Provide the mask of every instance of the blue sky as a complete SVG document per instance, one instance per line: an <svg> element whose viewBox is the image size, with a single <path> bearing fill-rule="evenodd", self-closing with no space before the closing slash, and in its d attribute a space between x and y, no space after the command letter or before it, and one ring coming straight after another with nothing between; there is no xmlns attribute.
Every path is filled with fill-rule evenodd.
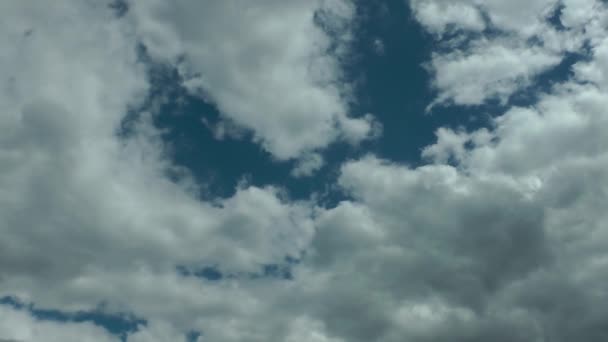
<svg viewBox="0 0 608 342"><path fill-rule="evenodd" d="M599 0L425 0L195 1L191 0L99 1L60 0L44 8L34 1L8 1L0 4L0 41L6 48L0 59L0 234L0 341L219 341L353 342L362 341L603 341L608 339L606 297L608 222L603 203L608 199L607 113L608 102L608 4Z"/></svg>

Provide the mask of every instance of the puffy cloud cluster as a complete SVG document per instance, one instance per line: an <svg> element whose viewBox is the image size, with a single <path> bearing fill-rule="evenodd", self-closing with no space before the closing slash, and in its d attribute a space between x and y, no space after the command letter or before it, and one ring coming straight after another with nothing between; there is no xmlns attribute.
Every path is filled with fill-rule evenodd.
<svg viewBox="0 0 608 342"><path fill-rule="evenodd" d="M434 54L428 66L435 76L433 84L439 94L435 104L453 103L461 105L479 105L495 98L506 104L511 95L534 84L535 78L560 64L569 53L579 53L588 41L597 38L602 32L603 12L605 5L602 1L590 0L570 0L566 1L548 0L520 1L488 1L466 0L451 1L435 0L410 0L414 15L424 28L436 36L446 48Z"/></svg>
<svg viewBox="0 0 608 342"><path fill-rule="evenodd" d="M129 312L147 321L126 337L128 341L180 341L188 331L201 331L205 340L225 342L251 341L376 342L477 341L604 341L608 337L606 300L608 200L608 115L608 78L606 24L608 12L599 1L564 1L560 17L567 30L550 33L575 37L589 46L590 56L572 66L572 78L539 95L539 101L528 107L513 107L493 120L491 127L469 131L438 128L436 143L422 150L428 164L415 168L370 156L344 163L336 186L349 197L333 208L320 207L315 201L290 201L278 187L261 188L242 185L233 197L203 202L197 195L197 185L187 172L172 165L158 131L150 123L150 116L163 113L143 113L132 123L132 135L117 134L129 111L144 105L150 82L135 47L144 43L153 59L176 64L188 79L191 91L203 91L233 122L253 130L261 143L279 158L303 157L293 176L309 175L323 160L314 151L353 129L358 139L366 134L366 123L345 117L345 103L336 83L305 73L309 66L328 68L319 74L334 79L340 50L325 56L329 37L312 24L319 6L339 6L337 2L261 2L233 10L237 2L206 4L176 0L174 7L153 0L131 3L128 12L119 19L100 1L65 0L43 9L32 1L1 2L0 42L13 48L1 52L0 130L0 296L14 296L36 307L70 312L98 309L110 313ZM468 45L471 50L440 52L433 58L438 83L451 102L468 104L511 92L508 79L515 69L523 80L561 57L560 41L531 48L520 41L547 28L545 13L552 1L529 1L532 11L523 15L505 2L443 1L411 2L418 19L439 35L458 27L480 32L489 25L510 33L509 38L483 38ZM92 323L54 322L34 317L29 311L0 304L0 340L51 341L116 341L120 339ZM328 118L331 133L327 137L324 119L308 121L310 107L331 104ZM223 276L215 280L191 276L208 265ZM471 68L480 68L492 85L480 88ZM268 265L289 268L289 278L265 273ZM291 91L311 95L307 101L282 94ZM352 10L349 6L332 8L348 18ZM325 141L308 140L308 134L320 134ZM284 101L278 108L267 96ZM459 73L451 63L470 71Z"/></svg>
<svg viewBox="0 0 608 342"><path fill-rule="evenodd" d="M605 41L597 40L588 59L574 64L572 78L539 96L539 101L530 107L514 107L494 119L492 127L468 131L441 128L437 132L437 142L425 148L422 155L431 163L413 168L370 156L346 163L342 168L339 185L354 198L320 214L317 221L318 229L312 244L308 278L317 272L315 297L332 298L307 310L321 316L329 331L349 341L602 341L608 336L605 305L607 271L608 219L603 206L608 201L608 140L603 132L608 125L606 86L602 77L606 71L602 56Z"/></svg>
<svg viewBox="0 0 608 342"><path fill-rule="evenodd" d="M482 31L493 25L499 29L527 33L533 32L541 22L559 4L554 0L539 0L527 1L519 0L507 2L495 0L458 0L454 1L440 0L423 1L419 0L411 0L412 7L422 24L432 32L441 34L450 29L464 29L472 31ZM521 11L525 7L527 11Z"/></svg>
<svg viewBox="0 0 608 342"><path fill-rule="evenodd" d="M130 122L133 134L123 138L119 133L129 111L143 106L150 86L145 66L137 56L140 33L128 18L117 18L105 1L60 1L47 8L30 1L9 2L0 4L2 15L0 41L7 48L0 56L2 71L0 102L0 216L0 296L16 296L39 307L71 311L92 309L105 302L110 310L138 312L150 321L151 331L143 330L132 339L156 333L155 317L165 322L163 326L179 326L175 333L181 335L198 324L190 318L204 308L213 312L219 305L229 318L232 309L250 311L251 301L239 289L205 290L206 285L197 280L184 281L175 269L220 265L223 271L248 274L258 273L263 265L283 262L286 256L297 258L310 240L313 230L310 204L288 202L277 188L242 187L233 197L206 203L199 201L197 187L187 174L170 163L164 143L150 121L150 114L142 113L139 119ZM84 329L79 340L85 340L96 331ZM233 298L234 303L223 305L223 298Z"/></svg>
<svg viewBox="0 0 608 342"><path fill-rule="evenodd" d="M227 120L253 132L254 139L275 157L282 160L301 157L339 140L356 143L372 135L372 118L356 118L348 117L350 94L341 71L340 58L347 54L351 23L354 15L353 4L339 0L288 1L267 0L250 3L239 1L202 2L194 0L182 0L171 2L150 0L146 1L130 1L129 17L135 22L139 36L153 58L176 66L184 78L184 84L194 95L203 96L217 106Z"/></svg>

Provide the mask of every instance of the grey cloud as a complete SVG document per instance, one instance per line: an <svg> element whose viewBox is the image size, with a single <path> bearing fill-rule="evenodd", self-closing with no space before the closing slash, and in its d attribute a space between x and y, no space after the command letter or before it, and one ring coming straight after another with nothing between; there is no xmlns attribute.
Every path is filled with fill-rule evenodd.
<svg viewBox="0 0 608 342"><path fill-rule="evenodd" d="M430 170L427 174L390 165L383 165L373 158L347 165L343 172L342 180L362 203L356 206L346 203L326 213L331 219L322 219L313 246L318 269L328 271L330 293L318 296L333 298L338 302L334 305L325 303L318 310L329 313L324 314L330 332L336 331L354 341L365 340L391 341L402 339L404 335L390 336L390 332L398 327L391 319L404 301L424 301L430 298L439 298L448 305L464 308L483 320L493 298L507 286L550 264L551 259L545 235L543 208L528 202L510 188L460 177L448 188L425 181L440 175ZM495 321L489 320L486 326L477 328L475 334L483 334L484 329L499 330L503 317L497 317ZM347 324L361 323L365 334ZM467 189L467 193L450 190L460 186ZM351 211L347 216L339 213ZM370 311L373 318L365 315Z"/></svg>
<svg viewBox="0 0 608 342"><path fill-rule="evenodd" d="M323 220L313 242L315 270L325 271L326 291L315 294L333 299L308 310L321 313L329 331L349 340L407 341L524 341L535 340L568 341L575 339L602 340L606 330L602 306L603 294L595 291L604 275L587 269L592 258L603 258L604 252L591 246L587 235L592 227L580 227L578 242L569 241L560 229L570 229L565 222L563 228L555 219L555 213L548 214L547 193L531 199L511 184L480 180L476 178L442 171L442 166L412 170L370 158L347 165L343 171L342 183L355 193L357 205L344 203L334 211L353 211L352 215L339 215L340 220ZM563 211L574 215L580 210L605 223L605 216L597 213L579 197ZM596 230L597 247L605 245L604 235ZM366 330L365 334L351 326L359 321ZM364 239L359 238L361 229L370 230ZM439 183L448 179L449 188ZM369 218L360 219L361 211ZM368 318L370 312L375 319Z"/></svg>

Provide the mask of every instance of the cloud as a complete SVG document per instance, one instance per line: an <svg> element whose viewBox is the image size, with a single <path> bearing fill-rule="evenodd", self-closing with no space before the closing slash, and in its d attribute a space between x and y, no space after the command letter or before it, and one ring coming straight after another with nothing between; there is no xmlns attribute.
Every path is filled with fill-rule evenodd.
<svg viewBox="0 0 608 342"><path fill-rule="evenodd" d="M602 54L604 42L598 39L593 45L591 59L576 66L572 79L558 85L540 97L537 103L525 108L514 107L495 119L490 129L483 128L471 131L439 129L437 143L427 147L422 154L435 163L414 168L369 156L343 165L339 185L354 198L324 212L318 219L319 228L312 243L311 272L320 272L317 296L334 299L309 309L324 318L328 332L352 341L478 341L584 340L601 341L606 338L605 308L598 304L607 299L601 285L605 280L606 214L599 208L607 199L606 185L608 181L606 148L608 144L601 129L606 128Z"/></svg>
<svg viewBox="0 0 608 342"><path fill-rule="evenodd" d="M177 272L177 266L195 268L219 264L228 272L256 273L263 265L282 263L287 255L297 259L313 234L312 216L313 206L309 203L288 201L279 188L242 187L231 198L200 202L196 183L168 161L167 148L150 122L152 113L141 113L139 119L129 122L132 134L119 137L118 132L130 110L144 106L149 85L145 67L136 55L137 38L129 21L117 17L101 2L62 1L46 10L27 2L3 3L0 41L11 48L1 56L3 69L0 126L5 133L0 139L0 227L3 239L0 243L0 296L13 295L39 308L49 308L69 312L96 308L101 303L107 303L109 312L138 312L153 324L172 327L180 335L202 324L193 318L195 313L210 315L220 307L219 321L232 316L253 300L244 290L216 289L198 279L186 279ZM221 301L229 297L235 301L225 306ZM214 299L209 297L209 292L219 291ZM209 307L208 314L201 313L201 307ZM168 173L178 176L170 180Z"/></svg>
<svg viewBox="0 0 608 342"><path fill-rule="evenodd" d="M562 57L545 50L525 45L521 46L512 46L513 42L487 41L478 41L464 52L458 51L445 54L434 54L430 66L436 75L433 84L440 92L440 97L436 100L440 103L449 99L458 104L465 105L481 104L488 99L499 98L504 104L510 95L519 89L525 88L531 84L534 76L560 63Z"/></svg>
<svg viewBox="0 0 608 342"><path fill-rule="evenodd" d="M291 172L292 176L297 177L303 177L310 176L316 171L322 167L324 162L322 156L317 153L313 153L306 156L299 160L295 168Z"/></svg>
<svg viewBox="0 0 608 342"><path fill-rule="evenodd" d="M355 19L351 3L340 1L264 1L248 4L235 1L203 3L197 1L181 0L170 5L163 1L131 1L128 16L135 22L137 33L152 58L176 67L184 79L184 84L194 95L207 97L229 121L251 131L255 140L275 157L281 160L296 158L324 148L333 142L343 140L355 143L367 138L373 128L368 120L349 117L350 90L341 69L341 59L347 56L351 22Z"/></svg>
<svg viewBox="0 0 608 342"><path fill-rule="evenodd" d="M483 18L479 9L464 2L430 1L411 1L412 8L416 17L425 27L429 31L440 34L448 30L448 25L453 25L458 28L470 31L482 31L486 26Z"/></svg>
<svg viewBox="0 0 608 342"><path fill-rule="evenodd" d="M78 341L95 342L118 342L119 338L108 333L105 330L90 323L63 323L38 320L30 315L27 311L16 309L10 307L0 306L0 315L2 319L0 322L0 341L5 342L47 342L74 342Z"/></svg>
<svg viewBox="0 0 608 342"><path fill-rule="evenodd" d="M507 130L509 112L498 121L492 139L485 130L470 133L471 145L455 150L456 166L445 165L442 158L436 164L410 168L370 156L344 165L338 184L354 197L319 216L317 233L313 241L309 277L316 272L320 283L314 296L333 299L307 309L322 317L329 332L350 341L469 341L473 340L524 341L549 339L557 341L583 340L600 341L605 337L605 310L592 304L606 300L600 288L605 275L605 225L608 218L598 207L606 200L606 155L601 151L607 144L593 125L606 127L602 119L582 126L564 114L585 117L591 113L563 106L566 101L581 109L580 96L594 102L582 88L577 93L554 95L562 99L562 111L540 116L538 125L522 119L513 130L523 135L499 135ZM560 124L585 133L576 144L561 141L567 129L557 131L552 121L566 117ZM439 141L448 151L468 133L443 134ZM495 156L482 162L477 157ZM546 101L554 100L553 95L547 95ZM576 319L567 312L576 312Z"/></svg>
<svg viewBox="0 0 608 342"><path fill-rule="evenodd" d="M219 3L202 12L185 0L172 7L154 1L130 3L129 14L118 19L103 3L66 0L44 9L27 2L3 2L0 41L10 47L1 56L0 129L7 134L0 135L0 296L13 295L36 308L52 308L66 313L103 307L106 313L129 312L148 322L127 337L129 342L178 340L194 329L210 341L324 341L602 341L606 339L605 283L608 164L605 113L608 68L606 62L605 8L594 2L583 12L568 0L560 16L578 41L568 46L561 34L543 27L545 2L534 2L531 13L515 18L511 7L490 1L471 9L488 14L492 24L514 37L484 38L435 56L436 82L453 103L469 104L507 95L549 66L580 40L589 44L590 57L573 65L571 78L538 94L538 102L526 107L512 107L492 121L491 127L469 131L439 128L436 142L424 149L425 165L413 168L370 155L343 163L336 186L346 198L335 207L323 208L313 199L293 202L279 186L258 187L241 185L232 197L200 200L195 180L170 162L167 144L150 120L159 113L145 105L150 85L145 64L138 58L137 47L141 38L154 58L176 65L196 82L191 89L204 90L231 121L253 130L262 144L278 158L299 158L301 176L320 166L315 151L339 138L355 144L373 125L372 118L347 119L340 87L329 81L321 87L308 77L305 66L319 58L332 81L336 76L335 55L323 56L330 37L311 22L319 2L274 3L280 16L263 6L229 12L233 2ZM32 317L29 312L0 305L0 339L111 341L118 339L93 324L49 322ZM318 114L321 121L307 121L310 103L284 94L291 88L313 96L314 105L337 109L334 114ZM552 44L529 46L518 42L534 30ZM287 264L291 277L250 276ZM212 280L191 275L212 268L227 276ZM248 53L261 48L257 68L252 68ZM242 22L242 26L222 23L220 14ZM285 101L279 109L258 94ZM437 35L451 24L431 22ZM136 119L126 122L127 113L143 108ZM468 79L473 61L482 72ZM226 58L235 68L216 67ZM117 134L123 125L129 125L131 134ZM249 32L257 40L249 45L244 41ZM459 1L452 6L467 6L472 2ZM289 33L294 45L284 46ZM346 7L345 26L352 14Z"/></svg>
<svg viewBox="0 0 608 342"><path fill-rule="evenodd" d="M513 107L494 119L491 126L470 131L442 128L437 131L438 140L422 152L432 163L414 168L370 156L344 164L337 184L353 198L320 213L308 260L298 274L308 290L300 294L305 298L325 298L304 308L310 316L321 318L328 334L350 341L521 341L544 340L565 341L578 340L601 341L606 338L605 308L598 304L607 299L601 285L605 280L606 215L601 208L608 198L608 181L606 148L608 143L601 130L607 126L604 113L606 85L602 79L606 67L602 62L604 39L592 38L590 60L574 65L572 78L539 95L539 101L528 107Z"/></svg>
<svg viewBox="0 0 608 342"><path fill-rule="evenodd" d="M474 31L481 31L489 25L494 26L498 29L529 34L533 32L538 26L558 5L558 0L537 0L527 1L519 0L508 2L496 0L483 1L477 0L458 0L454 1L440 0L423 1L419 0L410 0L414 13L424 26L437 33L442 33L452 25L457 29L462 29ZM528 11L521 11L522 6L526 7ZM484 20L485 15L489 23Z"/></svg>
<svg viewBox="0 0 608 342"><path fill-rule="evenodd" d="M411 0L411 5L415 17L426 30L434 34L441 50L434 53L428 67L435 76L432 84L438 93L438 97L431 107L437 104L480 105L497 98L503 104L507 102L512 94L532 86L538 76L563 62L568 53L579 53L588 39L595 39L603 30L598 27L605 5L594 0L560 2L555 0L541 0L518 2L462 0L449 2L441 0L423 1ZM555 26L553 15L565 29ZM526 6L526 11L521 11L522 6Z"/></svg>
<svg viewBox="0 0 608 342"><path fill-rule="evenodd" d="M354 201L344 202L320 218L318 231L312 246L314 251L312 261L316 270L326 270L327 284L317 296L334 300L317 306L330 331L351 341L446 340L464 338L466 329L474 336L481 334L483 319L497 325L510 317L499 311L495 320L482 314L508 284L523 279L549 263L551 255L544 229L545 217L542 206L526 199L516 186L508 182L496 182L465 176L451 166L440 165L411 169L369 157L344 165L339 184L354 196Z"/></svg>

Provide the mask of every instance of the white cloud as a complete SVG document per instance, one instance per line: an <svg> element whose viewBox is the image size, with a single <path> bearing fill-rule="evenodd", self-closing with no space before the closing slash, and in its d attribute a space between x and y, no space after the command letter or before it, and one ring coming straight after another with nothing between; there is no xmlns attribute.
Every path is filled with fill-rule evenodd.
<svg viewBox="0 0 608 342"><path fill-rule="evenodd" d="M464 2L450 1L452 2L442 1L412 1L411 3L417 19L431 32L440 34L446 31L448 25L453 25L458 28L473 31L482 31L486 26L479 9Z"/></svg>
<svg viewBox="0 0 608 342"><path fill-rule="evenodd" d="M186 50L201 56L208 48L198 40L218 37L198 36L200 25L220 25L218 18L200 24L200 11L183 11L191 20L176 21L175 14L145 12L162 5L150 1L131 8L148 20L133 28L131 18L116 19L99 1L64 1L43 9L27 1L1 3L0 42L13 48L1 53L0 106L0 154L0 296L15 295L38 308L52 308L68 312L93 309L102 301L107 312L131 312L149 322L128 341L180 340L188 330L201 330L207 340L224 342L255 341L382 341L605 341L606 309L597 303L605 303L608 179L608 166L605 111L607 100L603 6L593 14L572 13L570 21L585 26L593 56L575 66L573 79L554 87L531 107L511 108L488 128L472 131L439 129L437 142L423 150L431 164L413 168L368 156L342 165L337 186L351 197L332 208L320 208L311 202L290 201L279 189L241 186L233 197L204 202L197 197L197 184L183 171L176 183L165 176L176 168L168 160L162 140L146 114L133 124L133 136L120 138L115 134L131 105L141 105L149 83L135 52L138 37L145 36L150 47L170 50L152 52L169 59ZM494 82L482 89L459 84L467 95L457 101L483 101L474 92L507 97L491 85L512 82L512 72L528 79L546 64L543 58L567 50L558 43L534 48L511 43L525 35L527 30L504 42L496 39L471 52L452 52L436 58L462 57L496 66L481 69ZM278 38L265 43L273 57L285 52L283 32L294 33L281 19L326 38L308 22L317 3L276 3L283 18L252 10L252 20L243 27L223 26L230 39L216 41L230 60L247 53L239 50L243 33L266 28L257 20L268 19L269 31ZM25 312L0 305L2 338L61 340L110 341L117 338L90 324L40 322ZM262 91L249 81L242 84L229 78L230 70L199 69L226 83L213 91L241 95L270 92L278 100L287 87L314 89L309 82L272 83ZM284 264L286 255L302 259L292 266L293 280L254 276L266 264ZM370 118L343 122L343 131L331 133L353 143L373 126ZM278 157L311 156L313 167L319 166L312 153L330 140L312 146L304 139L276 152ZM216 282L179 275L176 266L193 268L214 265L226 277ZM233 62L248 80L298 64L288 57L277 60L276 69L262 64L258 71ZM491 16L505 31L539 13L516 18L507 10ZM318 50L305 35L293 42L296 56ZM331 92L320 96L343 110L342 99ZM269 145L274 131L260 128L260 139ZM186 62L189 68L212 68L199 59ZM482 10L503 8L490 1ZM287 98L288 108L304 103ZM445 90L458 84L447 78Z"/></svg>
<svg viewBox="0 0 608 342"><path fill-rule="evenodd" d="M254 139L275 157L282 160L296 158L327 146L336 140L360 141L368 137L372 128L368 120L348 117L349 85L344 83L339 59L346 53L350 22L354 15L352 5L341 0L329 1L262 1L251 3L235 1L205 2L182 0L171 3L155 1L131 1L129 15L136 24L138 34L153 58L176 66L187 80L185 84L193 94L208 97L230 121L253 132ZM332 38L314 22L318 17L338 38ZM338 45L337 51L330 51L332 43Z"/></svg>
<svg viewBox="0 0 608 342"><path fill-rule="evenodd" d="M209 315L218 310L219 321L226 317L238 316L242 306L255 301L247 291L215 288L196 279L184 280L176 271L176 266L195 267L218 264L223 272L245 274L260 272L262 265L283 262L286 256L298 257L313 234L312 207L309 203L288 202L277 188L242 187L233 197L206 203L197 198L196 184L184 173L175 184L165 174L176 169L168 160L163 143L146 114L133 123L133 136L120 138L116 134L130 107L140 106L149 88L146 74L136 55L137 38L127 20L116 18L103 2L61 1L45 9L31 2L2 3L0 43L12 47L1 54L2 82L0 125L4 133L0 139L0 269L1 295L14 295L41 308L51 308L65 311L90 310L103 301L112 310L133 312L163 326L175 327L176 335L201 326L194 313ZM216 291L215 300L207 296ZM229 340L218 333L219 340Z"/></svg>
<svg viewBox="0 0 608 342"><path fill-rule="evenodd" d="M599 34L591 40L593 56L575 66L573 78L557 85L546 94L539 94L539 101L527 108L511 107L506 113L494 119L492 127L470 131L439 128L437 143L429 146L422 153L434 163L414 168L369 156L343 165L339 183L353 198L320 215L306 275L315 297L328 299L306 309L322 318L329 333L351 341L462 341L481 340L504 341L580 340L601 341L605 338L605 308L592 304L607 300L601 284L606 280L606 226L608 219L602 204L608 200L607 141L603 132L607 126L603 54L604 43Z"/></svg>
<svg viewBox="0 0 608 342"><path fill-rule="evenodd" d="M605 154L598 152L591 158L581 158L575 148L570 147L564 157L547 162L547 169L517 174L489 169L467 169L466 161L461 169L439 164L412 169L370 157L346 164L339 183L356 198L328 211L319 222L319 229L315 237L311 271L323 272L325 279L315 296L334 299L308 309L323 317L329 332L351 341L401 341L469 341L475 339L518 341L542 340L543 336L552 336L557 341L580 339L601 341L604 310L595 310L581 303L605 301L603 292L594 290L603 280L606 237L604 226L608 217L598 209L607 198L606 186L608 179ZM535 148L518 151L522 163L534 163ZM516 138L506 138L494 148L489 145L475 147L500 154L500 145L515 143ZM568 327L562 325L571 310L577 310L580 319L569 319ZM548 146L560 137L556 136L545 140ZM587 134L596 138L596 132L588 129Z"/></svg>
<svg viewBox="0 0 608 342"><path fill-rule="evenodd" d="M574 27L583 26L590 22L597 13L597 11L601 6L601 2L594 0L564 0L562 2L564 7L561 12L560 21L564 26L569 28Z"/></svg>
<svg viewBox="0 0 608 342"><path fill-rule="evenodd" d="M416 18L426 30L435 34L440 46L444 47L441 52L434 53L429 68L434 74L434 87L439 91L435 104L480 105L494 98L506 103L511 95L534 84L535 77L559 64L569 52L580 52L586 40L597 40L604 31L602 27L605 5L595 0L568 1L562 2L556 0L492 1L463 0L453 1L433 0L427 1L410 0ZM567 29L562 31L548 21L559 8L558 18ZM450 39L445 39L445 33L455 33Z"/></svg>
<svg viewBox="0 0 608 342"><path fill-rule="evenodd" d="M495 129L491 132L484 130L477 131L470 134L442 129L438 131L438 143L425 148L424 155L442 163L452 157L460 163L460 167L465 168L471 172L496 172L519 175L544 171L569 158L593 158L602 153L602 148L608 141L599 131L608 123L603 114L606 103L602 90L590 85L582 85L571 83L566 83L555 89L554 93L545 95L534 107L526 108L514 107L494 120ZM466 145L475 147L467 151Z"/></svg>
<svg viewBox="0 0 608 342"><path fill-rule="evenodd" d="M486 28L483 15L487 16L490 24L502 30L531 34L538 28L540 22L544 20L558 4L558 0L517 0L508 2L496 0L409 0L416 16L426 28L436 33L443 33L450 25L454 25L456 29L462 29L476 31L480 31ZM526 12L522 10L525 6Z"/></svg>
<svg viewBox="0 0 608 342"><path fill-rule="evenodd" d="M323 158L320 154L316 153L311 153L300 159L295 167L291 172L292 176L297 177L304 177L313 175L313 173L322 167L324 162Z"/></svg>
<svg viewBox="0 0 608 342"><path fill-rule="evenodd" d="M302 341L317 342L340 342L344 341L343 339L328 337L324 331L323 323L316 321L312 320L309 318L300 318L293 321L292 324L293 325L291 333L287 337L285 341L288 342L298 342Z"/></svg>
<svg viewBox="0 0 608 342"><path fill-rule="evenodd" d="M592 53L594 58L590 61L576 63L573 68L577 77L582 81L592 82L598 86L602 90L608 89L608 39L604 38L596 42L596 44L592 47Z"/></svg>
<svg viewBox="0 0 608 342"><path fill-rule="evenodd" d="M513 46L512 42L488 41L479 41L465 52L457 51L446 54L437 54L432 57L431 67L435 74L434 86L440 91L440 96L436 101L441 102L451 100L456 104L471 105L480 104L491 98L499 98L504 104L512 93L531 84L532 77L556 65L561 61L561 57L543 49L525 46Z"/></svg>

